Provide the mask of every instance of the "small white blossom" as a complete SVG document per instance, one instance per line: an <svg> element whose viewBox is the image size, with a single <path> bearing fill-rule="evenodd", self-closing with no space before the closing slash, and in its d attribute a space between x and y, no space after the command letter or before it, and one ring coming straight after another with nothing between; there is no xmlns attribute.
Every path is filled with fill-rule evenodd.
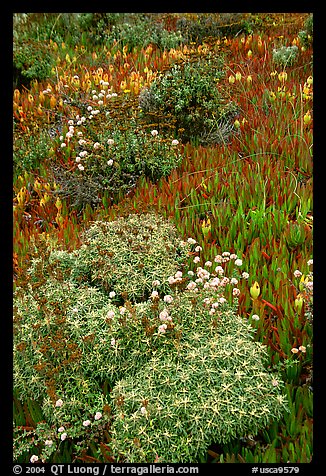
<svg viewBox="0 0 326 476"><path fill-rule="evenodd" d="M30 462L33 463L34 463L38 461L38 456L36 455L32 455L30 459Z"/></svg>
<svg viewBox="0 0 326 476"><path fill-rule="evenodd" d="M193 260L194 263L196 263L200 262L200 259L197 255Z"/></svg>
<svg viewBox="0 0 326 476"><path fill-rule="evenodd" d="M62 399L58 399L56 402L55 406L57 407L61 407L63 404L63 403Z"/></svg>
<svg viewBox="0 0 326 476"><path fill-rule="evenodd" d="M112 310L108 311L108 312L106 316L108 319L112 319L115 315L114 311Z"/></svg>
<svg viewBox="0 0 326 476"><path fill-rule="evenodd" d="M187 286L188 291L189 290L192 290L196 288L197 285L196 284L194 281L190 281Z"/></svg>
<svg viewBox="0 0 326 476"><path fill-rule="evenodd" d="M66 147L66 143L62 142L64 143L61 143L61 148L65 148Z"/></svg>
<svg viewBox="0 0 326 476"><path fill-rule="evenodd" d="M237 288L233 288L232 292L233 296L239 296L240 294L240 290Z"/></svg>
<svg viewBox="0 0 326 476"><path fill-rule="evenodd" d="M313 259L311 259L307 261L308 266L313 265Z"/></svg>
<svg viewBox="0 0 326 476"><path fill-rule="evenodd" d="M241 259L236 259L234 262L235 265L238 266L242 266L243 262Z"/></svg>
<svg viewBox="0 0 326 476"><path fill-rule="evenodd" d="M252 317L252 319L257 321L261 318L256 314L253 314Z"/></svg>
<svg viewBox="0 0 326 476"><path fill-rule="evenodd" d="M110 299L111 298L114 298L116 295L115 291L111 291L109 294Z"/></svg>
<svg viewBox="0 0 326 476"><path fill-rule="evenodd" d="M302 277L302 272L299 270L295 270L294 273L293 273L296 278L300 277L301 275Z"/></svg>
<svg viewBox="0 0 326 476"><path fill-rule="evenodd" d="M160 320L164 322L165 321L170 320L172 320L168 318L170 317L166 309L164 309L164 310L160 312L159 316Z"/></svg>
<svg viewBox="0 0 326 476"><path fill-rule="evenodd" d="M44 446L48 446L51 447L53 445L53 441L51 440L45 440L44 444L46 445Z"/></svg>
<svg viewBox="0 0 326 476"><path fill-rule="evenodd" d="M87 427L88 426L92 423L91 422L90 420L87 420L83 421L83 426Z"/></svg>
<svg viewBox="0 0 326 476"><path fill-rule="evenodd" d="M113 348L114 347L116 343L116 340L113 338L112 337L110 344Z"/></svg>
<svg viewBox="0 0 326 476"><path fill-rule="evenodd" d="M154 129L154 130L151 131L151 135L154 137L158 135L158 131Z"/></svg>
<svg viewBox="0 0 326 476"><path fill-rule="evenodd" d="M82 171L84 170L84 166L82 164L78 164L78 169Z"/></svg>
<svg viewBox="0 0 326 476"><path fill-rule="evenodd" d="M202 247L198 245L195 249L196 252L198 252L202 251Z"/></svg>
<svg viewBox="0 0 326 476"><path fill-rule="evenodd" d="M146 407L142 406L144 407L141 407L140 411L142 415L145 415L143 416L147 415L147 412Z"/></svg>
<svg viewBox="0 0 326 476"><path fill-rule="evenodd" d="M187 242L190 244L195 244L196 242L196 240L190 237L190 238L187 239Z"/></svg>
<svg viewBox="0 0 326 476"><path fill-rule="evenodd" d="M243 271L242 276L244 279L248 279L249 277L249 273L245 272L244 273Z"/></svg>
<svg viewBox="0 0 326 476"><path fill-rule="evenodd" d="M96 142L95 142L93 146L94 149L99 149L100 147L100 143Z"/></svg>
<svg viewBox="0 0 326 476"><path fill-rule="evenodd" d="M165 324L163 324L158 327L158 332L161 333L165 333L166 331L167 325Z"/></svg>
<svg viewBox="0 0 326 476"><path fill-rule="evenodd" d="M67 437L67 433L62 433L60 437L60 438L63 442Z"/></svg>
<svg viewBox="0 0 326 476"><path fill-rule="evenodd" d="M212 262L210 261L206 261L205 264L206 267L211 267L212 266Z"/></svg>
<svg viewBox="0 0 326 476"><path fill-rule="evenodd" d="M172 143L170 143L174 146L178 145L179 143L180 142L176 139L172 140Z"/></svg>
<svg viewBox="0 0 326 476"><path fill-rule="evenodd" d="M79 153L79 156L83 158L87 156L88 152L87 151L83 151Z"/></svg>
<svg viewBox="0 0 326 476"><path fill-rule="evenodd" d="M155 287L160 286L160 281L159 280L155 280L152 282L152 286Z"/></svg>
<svg viewBox="0 0 326 476"><path fill-rule="evenodd" d="M224 270L221 266L217 266L215 269L215 272L219 274L219 275L223 275L224 274Z"/></svg>
<svg viewBox="0 0 326 476"><path fill-rule="evenodd" d="M58 428L58 432L60 433L64 432L65 428L62 426Z"/></svg>
<svg viewBox="0 0 326 476"><path fill-rule="evenodd" d="M107 161L107 165L112 166L113 164L113 160L111 159Z"/></svg>
<svg viewBox="0 0 326 476"><path fill-rule="evenodd" d="M108 145L113 145L114 144L114 140L112 139L108 139L107 142Z"/></svg>
<svg viewBox="0 0 326 476"><path fill-rule="evenodd" d="M165 295L163 299L165 301L163 302L170 303L173 301L173 297L170 295Z"/></svg>
<svg viewBox="0 0 326 476"><path fill-rule="evenodd" d="M102 413L100 412L96 412L95 416L94 417L95 420L98 420L102 418Z"/></svg>

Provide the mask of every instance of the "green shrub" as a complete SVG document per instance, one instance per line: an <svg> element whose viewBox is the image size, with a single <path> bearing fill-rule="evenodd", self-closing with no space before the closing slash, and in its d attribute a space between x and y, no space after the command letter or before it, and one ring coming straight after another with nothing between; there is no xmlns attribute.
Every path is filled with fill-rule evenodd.
<svg viewBox="0 0 326 476"><path fill-rule="evenodd" d="M215 442L226 442L249 434L254 435L275 419L279 419L286 408L280 376L265 370L265 347L252 340L253 330L246 320L236 315L240 261L233 255L216 261L223 264L224 270L221 275L221 265L213 272L199 266L195 273L178 270L169 264L169 259L175 263L175 247L169 250L159 249L147 263L146 258L150 251L145 245L158 249L155 240L168 245L174 230L155 217L135 216L125 219L124 227L119 220L108 224L95 223L88 233L88 247L92 248L93 259L75 252L52 250L45 243L39 248L30 268L24 288L16 287L14 299L14 393L22 402L37 402L42 413L36 420L36 428L28 432L15 427L15 459L25 463L33 454L43 461L54 460L62 451L63 440L67 439L71 446L70 460L87 450L93 442L109 437L113 458L120 462L152 462L158 458L160 462L196 462L204 458L208 446ZM85 270L103 269L97 276L103 282L110 281L108 259L119 243L123 249L117 251L132 266L128 269L116 269L117 279L125 279L127 290L132 289L135 279L142 281L143 277L135 271L135 264L143 261L148 272L158 264L159 271L154 270L150 279L160 277L161 284L155 282L147 285L152 292L147 301L134 304L128 301L119 307L116 297L75 279L76 262L85 260ZM190 246L194 247L195 240L189 239L183 245L184 252ZM228 303L224 296L231 292L233 303ZM136 260L130 251L139 256Z"/></svg>
<svg viewBox="0 0 326 476"><path fill-rule="evenodd" d="M137 374L137 378L131 375L116 383L112 393L113 403L113 421L111 429L111 448L119 461L138 462L153 462L158 454L159 462L178 463L197 462L204 458L208 447L215 442L226 443L248 434L255 435L272 421L281 417L286 407L284 396L280 394L279 381L264 369L265 350L261 344L252 341L250 325L229 310L221 310L215 318L207 321L207 310L189 306L190 297L186 295L176 300L170 315L175 314L182 331L181 341L176 339L175 345L156 353ZM187 309L193 323L191 331L182 324L187 317ZM173 336L161 337L169 341ZM205 296L201 294L200 301Z"/></svg>
<svg viewBox="0 0 326 476"><path fill-rule="evenodd" d="M187 43L195 42L199 44L203 42L207 38L220 38L224 36L235 36L243 31L247 33L251 28L250 15L241 13L222 13L218 14L204 13L199 13L201 14L182 16L176 21L176 29L179 30Z"/></svg>
<svg viewBox="0 0 326 476"><path fill-rule="evenodd" d="M137 15L137 17L129 18L129 21L124 21L112 27L111 34L107 41L112 43L113 38L124 46L128 46L128 51L131 51L135 48L145 48L150 44L154 45L161 49L177 48L183 41L183 37L179 31L169 31L165 29L161 23L156 21L151 15Z"/></svg>
<svg viewBox="0 0 326 476"><path fill-rule="evenodd" d="M14 87L19 87L22 81L29 87L31 81L35 80L40 81L48 79L51 75L51 70L54 64L54 59L47 44L33 40L23 41L23 44L14 44L13 53L14 81Z"/></svg>
<svg viewBox="0 0 326 476"><path fill-rule="evenodd" d="M277 49L273 49L273 61L278 65L282 67L291 66L296 62L298 53L298 47L295 45L291 46L287 46L289 47L283 46Z"/></svg>
<svg viewBox="0 0 326 476"><path fill-rule="evenodd" d="M88 284L95 285L107 293L116 292L115 300L121 303L123 298L134 301L141 301L147 299L152 289L152 282L158 280L161 284L157 287L162 291L167 290L166 278L170 275L175 273L177 266L185 260L187 253L187 246L182 244L173 225L169 222L154 214L133 215L110 222L96 222L86 231L81 248L75 252L75 263L72 268L71 277L75 280L85 279Z"/></svg>
<svg viewBox="0 0 326 476"><path fill-rule="evenodd" d="M158 130L141 123L139 118L133 113L135 100L122 93L122 96L111 94L100 85L98 90L93 90L86 99L80 100L76 98L72 100L74 107L72 114L73 119L67 121L73 129L70 139L65 139L70 133L65 125L62 136L56 136L53 146L56 151L57 160L50 159L49 166L52 171L54 180L60 187L60 194L71 199L71 206L80 209L84 208L87 204L98 205L105 193L110 202L117 202L122 195L131 191L135 186L139 177L144 176L154 182L168 174L182 162L181 145L173 145L171 134L169 139L162 127L157 126ZM105 103L103 105L103 96L108 96ZM71 161L76 162L71 168ZM98 103L98 109L94 104Z"/></svg>
<svg viewBox="0 0 326 476"><path fill-rule="evenodd" d="M311 13L307 18L304 25L305 29L299 32L298 35L301 44L306 48L307 48L312 45L313 39L313 16Z"/></svg>
<svg viewBox="0 0 326 476"><path fill-rule="evenodd" d="M175 129L184 142L195 138L202 144L223 142L227 141L232 131L232 126L225 128L225 122L231 123L238 111L234 104L226 101L217 86L218 79L223 76L222 67L223 62L222 58L208 58L203 61L187 62L183 65L176 64L152 83L149 89L142 91L139 98L139 104L144 118L151 122L155 121L155 117L160 114L164 117L172 116L175 124Z"/></svg>
<svg viewBox="0 0 326 476"><path fill-rule="evenodd" d="M39 170L41 164L49 157L49 153L52 143L49 135L47 131L40 131L37 136L32 134L20 135L14 135L13 154L14 176L16 177L24 173L24 171L30 172Z"/></svg>

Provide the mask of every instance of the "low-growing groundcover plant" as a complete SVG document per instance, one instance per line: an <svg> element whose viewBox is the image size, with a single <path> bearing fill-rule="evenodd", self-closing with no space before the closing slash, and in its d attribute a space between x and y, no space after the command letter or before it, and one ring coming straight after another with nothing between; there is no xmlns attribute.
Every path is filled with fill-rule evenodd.
<svg viewBox="0 0 326 476"><path fill-rule="evenodd" d="M139 301L132 303L122 291L123 303L116 299L118 292L77 279L71 271L76 268L76 261L85 259L88 268L87 255L59 251L44 245L39 259L34 259L26 286L15 290L15 305L14 390L20 401L37 401L42 415L37 420L36 428L22 428L16 424L14 453L16 461L56 461L57 454L64 454L70 441L74 460L94 444L107 442L115 462L198 462L205 456L208 446L214 442L225 442L249 434L254 435L274 420L279 419L287 408L284 387L280 376L265 369L265 347L253 339L253 329L247 320L237 315L238 282L247 278L247 273L241 273L242 260L227 252L215 259L217 266L212 269L213 263L209 262L193 271L187 271L175 258L174 269L167 262L166 274L152 274L151 295L135 296ZM124 247L119 251L118 243L128 238L120 231L129 229L135 243L142 226L148 234L148 224L156 215L133 215L110 223L94 224L86 234L96 249L96 237L103 241L107 230L107 243L113 242L114 228L117 238L115 252L125 260L132 259ZM103 250L98 245L98 258L102 255L102 263L94 261L93 267L103 271L102 280L110 275ZM184 253L198 254L201 250L190 237L186 242L179 240ZM169 240L164 235L155 257L163 269L166 250L162 243ZM167 225L157 216L157 228L152 224L154 236L156 230L166 231ZM150 252L146 248L134 251L143 261ZM125 284L127 290L133 279L140 279L136 272ZM230 291L234 299L229 302L225 297Z"/></svg>

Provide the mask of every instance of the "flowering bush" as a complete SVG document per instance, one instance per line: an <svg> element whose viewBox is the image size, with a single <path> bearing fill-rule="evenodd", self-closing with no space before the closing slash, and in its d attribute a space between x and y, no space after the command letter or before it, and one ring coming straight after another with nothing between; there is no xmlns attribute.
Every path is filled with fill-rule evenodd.
<svg viewBox="0 0 326 476"><path fill-rule="evenodd" d="M239 280L246 279L239 269L244 263L234 254L224 253L215 257L217 265L213 271L211 261L193 271L175 270L175 248L168 241L173 229L157 217L145 217L134 216L109 224L95 223L87 234L86 255L71 252L43 250L42 259L34 260L26 287L15 289L14 389L18 398L39 401L43 415L36 428L27 433L17 428L15 458L50 459L66 438L72 443L75 456L87 448L91 441L110 431L112 454L117 461L142 462L153 461L158 453L162 462L182 462L197 461L213 441L225 442L248 433L255 434L273 419L279 418L286 407L280 379L264 369L264 346L252 341L253 330L248 322L236 315ZM110 281L109 266L122 274L117 277L117 284L127 273L122 263L110 264L109 253L118 250L132 268L134 264L127 248L119 250L118 244L128 243L128 235L131 240L130 247L145 245L140 254L148 271L159 261L160 267L148 276L148 288L151 292L146 301L134 304L128 301L118 307L115 291L105 292L79 280L74 270L77 261L85 260L85 270L103 270L95 276L103 283ZM144 243L155 247L160 233L173 258L158 253L146 263L150 250ZM191 238L182 243L180 258L185 259L185 251L197 243ZM234 299L230 305L225 297L229 290ZM132 288L136 275L122 289ZM118 239L114 244L114 233Z"/></svg>
<svg viewBox="0 0 326 476"><path fill-rule="evenodd" d="M55 162L51 156L49 163L55 180L60 186L60 194L65 197L70 197L72 206L82 209L86 204L97 205L105 193L111 202L118 200L121 194L129 192L134 188L140 176L146 176L152 181L156 181L163 176L169 175L171 171L181 163L182 155L179 147L172 147L172 137L168 138L159 133L154 135L147 126L143 127L138 118L131 113L134 102L133 98L122 97L108 89L108 84L102 82L97 88L89 92L88 99L74 101L73 117L64 126L62 134L54 136ZM120 113L115 112L119 108Z"/></svg>

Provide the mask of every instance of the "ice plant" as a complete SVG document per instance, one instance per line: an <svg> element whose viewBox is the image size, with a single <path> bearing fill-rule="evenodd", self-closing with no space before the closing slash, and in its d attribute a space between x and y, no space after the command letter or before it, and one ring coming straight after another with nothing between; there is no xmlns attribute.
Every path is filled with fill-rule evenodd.
<svg viewBox="0 0 326 476"><path fill-rule="evenodd" d="M260 287L257 281L255 281L253 285L250 288L250 294L253 300L257 300L260 293Z"/></svg>
<svg viewBox="0 0 326 476"><path fill-rule="evenodd" d="M303 306L304 300L301 294L298 294L295 300L294 306L299 315L300 314Z"/></svg>
<svg viewBox="0 0 326 476"><path fill-rule="evenodd" d="M208 235L211 229L211 223L209 218L206 220L204 219L201 226L202 228L202 232L205 238Z"/></svg>

